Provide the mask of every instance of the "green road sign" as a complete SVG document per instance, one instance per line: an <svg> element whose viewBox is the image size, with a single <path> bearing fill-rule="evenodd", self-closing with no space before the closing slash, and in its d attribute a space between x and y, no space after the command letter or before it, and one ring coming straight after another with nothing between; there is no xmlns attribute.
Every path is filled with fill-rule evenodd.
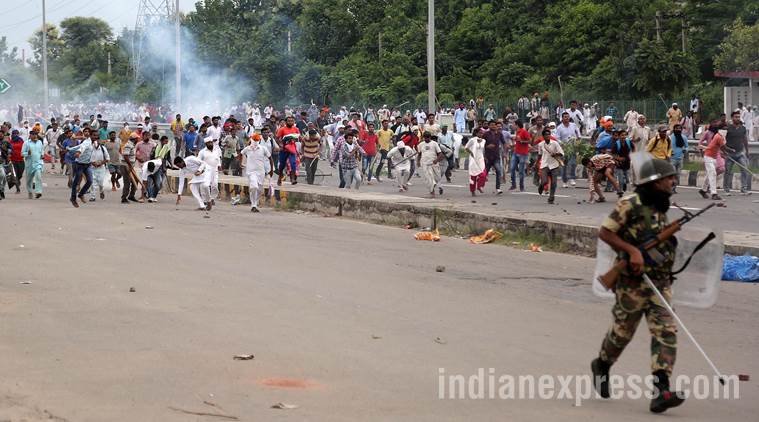
<svg viewBox="0 0 759 422"><path fill-rule="evenodd" d="M1 78L0 79L0 94L3 94L7 92L12 86L10 83L5 80Z"/></svg>

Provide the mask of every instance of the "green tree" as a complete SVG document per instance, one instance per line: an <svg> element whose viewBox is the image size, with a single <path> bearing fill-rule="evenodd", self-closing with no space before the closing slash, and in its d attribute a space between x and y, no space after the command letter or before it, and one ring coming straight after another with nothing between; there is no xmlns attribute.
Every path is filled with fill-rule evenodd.
<svg viewBox="0 0 759 422"><path fill-rule="evenodd" d="M719 46L719 52L714 58L714 63L716 68L721 71L759 71L759 22L749 27L739 20L732 27L728 35Z"/></svg>
<svg viewBox="0 0 759 422"><path fill-rule="evenodd" d="M113 33L108 23L98 18L92 17L71 17L63 20L60 25L63 32L60 38L66 46L66 50L77 50L89 48L93 45L104 45L112 41Z"/></svg>
<svg viewBox="0 0 759 422"><path fill-rule="evenodd" d="M59 59L65 46L64 42L60 37L60 32L56 26L48 23L46 26L47 44L47 56L49 65ZM30 61L31 64L35 66L41 66L42 54L42 30L41 28L35 32L34 35L28 40L32 47L33 57Z"/></svg>
<svg viewBox="0 0 759 422"><path fill-rule="evenodd" d="M346 46L352 46L359 40L360 34L359 29L362 24L348 9L349 0L303 0L303 11L296 20L301 30L301 36L298 41L298 47L305 57L317 63L329 65L334 65L348 53Z"/></svg>
<svg viewBox="0 0 759 422"><path fill-rule="evenodd" d="M680 51L669 49L660 43L647 40L643 40L635 51L632 60L627 61L623 64L635 73L631 86L641 93L648 96L654 96L659 93L672 94L678 88L694 80L695 72L695 61L692 56Z"/></svg>

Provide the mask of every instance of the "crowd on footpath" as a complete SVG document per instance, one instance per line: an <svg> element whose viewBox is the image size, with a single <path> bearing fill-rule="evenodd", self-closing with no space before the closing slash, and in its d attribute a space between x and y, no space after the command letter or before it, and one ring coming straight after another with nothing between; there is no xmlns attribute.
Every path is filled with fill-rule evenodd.
<svg viewBox="0 0 759 422"><path fill-rule="evenodd" d="M596 117L597 108L571 100L568 108L559 107L549 113L535 92L532 99L521 98L515 110L508 106L499 117L492 106L478 107L474 100L432 113L419 109L402 113L399 108L330 109L326 106L284 107L281 111L270 105L243 103L220 115L184 119L180 113L170 118L159 114L161 120L170 120L170 131L161 134L150 113L162 113L161 107L110 105L96 110L118 110L118 117L128 116L131 122L118 120L115 128L99 113L82 120L79 114L54 115L48 118L25 119L31 108L18 105L17 126L7 121L0 128L0 162L0 199L5 198L5 186L19 193L23 179L29 198L41 198L46 162L52 171L68 176L71 206L105 199L106 192L121 190L121 202L157 202L169 169L179 170L179 193L187 183L199 210L210 210L218 198L219 174L244 176L248 182L252 212L257 212L261 196L269 196L286 180L295 185L301 176L311 185L323 173L318 163L325 160L339 175L339 188L353 189L390 180L401 192L408 192L416 175L425 193L432 197L444 194L443 181L451 182L455 172L465 170L471 196L482 194L491 178L494 195L503 195L502 185L510 175L510 191L525 191L525 179L530 179L540 195L546 194L548 203L553 203L560 178L563 188L575 187L579 166L583 167L589 182L589 202L605 202L604 193L614 192L621 197L633 183L632 153L643 151L670 162L679 174L689 150L688 140L697 138L707 176L700 193L706 199L718 200L716 176L723 172L723 191L731 194L734 168L741 168L741 194L749 194L748 143L754 128L753 108L740 106L730 115L702 126L700 100L695 96L685 114L675 102L667 112L667 122L652 129L644 115L630 108L619 122L613 102L603 116ZM235 205L242 201L238 185L232 200ZM547 122L547 116L557 117L558 122ZM445 118L452 127L439 122ZM7 117L7 107L0 110Z"/></svg>

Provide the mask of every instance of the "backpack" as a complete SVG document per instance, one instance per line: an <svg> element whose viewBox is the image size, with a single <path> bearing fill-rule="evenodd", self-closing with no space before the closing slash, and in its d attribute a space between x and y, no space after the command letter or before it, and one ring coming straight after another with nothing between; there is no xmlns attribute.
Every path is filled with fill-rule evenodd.
<svg viewBox="0 0 759 422"><path fill-rule="evenodd" d="M625 141L629 152L632 152L633 150L630 140L626 138ZM616 142L616 150L617 152L621 152L621 144L619 138Z"/></svg>
<svg viewBox="0 0 759 422"><path fill-rule="evenodd" d="M647 149L649 153L656 149L657 144L658 146L659 139L660 139L658 135L657 136L655 139L655 141L651 148ZM670 148L671 142L671 140L668 136L667 139L668 149Z"/></svg>

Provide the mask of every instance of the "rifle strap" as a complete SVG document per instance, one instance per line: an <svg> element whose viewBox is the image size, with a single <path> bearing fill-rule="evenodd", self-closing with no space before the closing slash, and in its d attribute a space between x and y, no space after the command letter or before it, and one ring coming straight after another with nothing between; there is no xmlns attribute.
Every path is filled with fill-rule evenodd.
<svg viewBox="0 0 759 422"><path fill-rule="evenodd" d="M689 264L694 255L701 249L710 241L716 237L714 232L710 232L695 248L688 257L685 262L681 267L681 268L671 273L672 276L676 275L684 271Z"/></svg>

